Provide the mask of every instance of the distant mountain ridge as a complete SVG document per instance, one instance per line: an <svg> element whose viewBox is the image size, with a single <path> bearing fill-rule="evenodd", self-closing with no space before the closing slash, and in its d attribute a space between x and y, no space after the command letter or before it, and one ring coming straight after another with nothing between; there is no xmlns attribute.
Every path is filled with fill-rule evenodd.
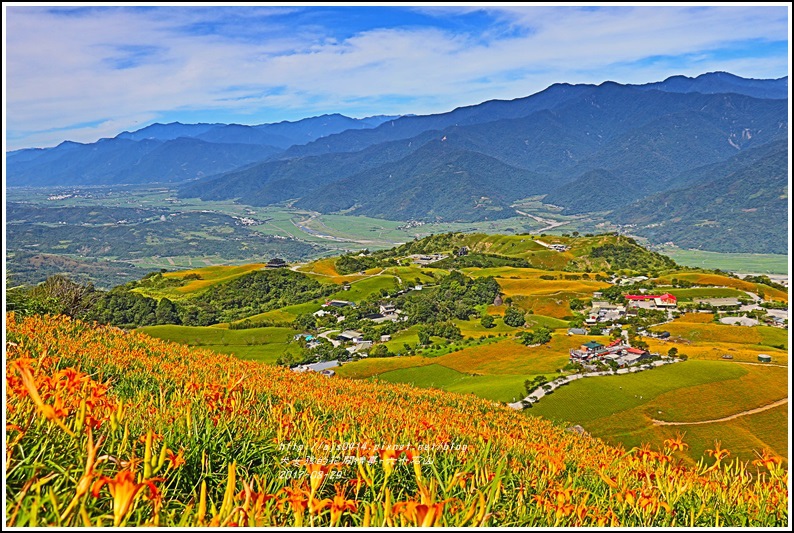
<svg viewBox="0 0 794 533"><path fill-rule="evenodd" d="M166 124L155 123L133 132L123 132L113 138L105 138L93 143L85 144L66 141L53 148L19 150L7 153L7 185L12 186L96 185L180 182L225 172L267 159L292 145L309 142L317 138L349 129L372 128L395 116L379 116L357 119L336 114L308 118L297 121L251 126L215 123L185 124L177 122Z"/></svg>
<svg viewBox="0 0 794 533"><path fill-rule="evenodd" d="M685 170L728 159L741 150L786 136L787 101L754 98L737 94L674 93L647 91L610 83L580 91L574 98L547 98L553 109L541 109L527 116L426 131L413 137L375 144L355 152L335 152L282 159L290 150L244 170L182 186L180 195L220 201L245 196L246 202L261 206L300 197L295 206L322 212L345 211L401 221L411 212L414 219L463 221L515 216L508 203L531 194L548 194L547 200L572 212L607 211L674 185L667 182ZM458 175L437 167L435 159L443 160L452 150L471 154L471 158L456 157L455 161L470 161L471 167L454 166ZM476 166L486 156L513 169L511 174L499 166L499 180L486 178ZM472 210L477 203L473 198L500 198L498 191L522 192L485 209ZM351 134L381 136L377 130L390 127L389 122L373 130L337 134L304 146L300 149ZM422 195L409 185L422 175ZM482 176L477 183L466 182L467 173ZM376 200L387 190L391 192L389 201ZM432 142L446 150L425 150ZM443 198L444 210L434 208ZM462 186L467 192L454 194Z"/></svg>
<svg viewBox="0 0 794 533"><path fill-rule="evenodd" d="M779 176L789 159L778 149L768 153L763 148L788 144L788 79L756 80L716 71L695 77L673 76L659 82L629 86L609 81L598 85L557 83L533 95L511 100L493 100L439 114L355 119L336 114L289 122L251 126L232 124L157 124L87 145L66 142L53 149L8 152L8 185L46 185L181 182L178 195L209 200L243 199L246 204L263 206L290 200L294 206L325 213L339 212L394 220L475 221L516 216L510 203L530 195L546 195L542 201L563 207L567 213L600 212L612 220L623 220L628 205L640 213L643 200L662 194L679 194L683 210L697 211L705 193L716 194L720 176L739 176L760 182L767 178L746 167L750 151L769 175ZM741 225L732 226L741 211L732 211L720 225L733 228L719 246L724 250L749 243ZM734 195L723 199L738 206L740 198ZM664 232L647 232L655 240Z"/></svg>
<svg viewBox="0 0 794 533"><path fill-rule="evenodd" d="M677 92L684 93L697 92L705 94L728 93L741 94L757 98L784 99L788 98L788 78L784 77L769 80L765 79L750 79L737 76L727 72L713 72L700 75L694 78L679 75L670 77L661 82L651 83L632 86L644 90L662 90L668 92Z"/></svg>

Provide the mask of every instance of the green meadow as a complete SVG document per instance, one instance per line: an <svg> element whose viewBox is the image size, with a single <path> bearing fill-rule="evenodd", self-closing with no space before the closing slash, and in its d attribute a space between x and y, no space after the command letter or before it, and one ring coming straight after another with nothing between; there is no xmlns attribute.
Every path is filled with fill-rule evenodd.
<svg viewBox="0 0 794 533"><path fill-rule="evenodd" d="M505 402L511 402L524 396L524 376L472 376L438 364L394 370L379 374L376 379L394 383L408 383L421 388L435 388L463 394L473 394L491 400Z"/></svg>
<svg viewBox="0 0 794 533"><path fill-rule="evenodd" d="M668 247L660 249L660 252L670 257L681 265L707 269L719 269L725 271L741 273L772 274L788 274L788 256L780 254L721 253L696 250L686 250Z"/></svg>
<svg viewBox="0 0 794 533"><path fill-rule="evenodd" d="M272 327L238 330L232 330L223 328L164 325L138 328L136 331L158 338L178 342L182 344L207 348L222 353L235 355L243 359L247 359L274 364L280 355L288 351L297 351L298 345L290 342L299 331L288 328Z"/></svg>

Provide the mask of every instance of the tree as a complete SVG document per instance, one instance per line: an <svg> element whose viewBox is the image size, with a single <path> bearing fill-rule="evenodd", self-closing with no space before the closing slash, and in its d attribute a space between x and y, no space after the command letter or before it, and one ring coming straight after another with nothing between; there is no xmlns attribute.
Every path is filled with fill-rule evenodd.
<svg viewBox="0 0 794 533"><path fill-rule="evenodd" d="M529 332L525 332L519 336L523 344L528 345L536 345L550 343L552 331L544 326L542 326L537 329Z"/></svg>
<svg viewBox="0 0 794 533"><path fill-rule="evenodd" d="M316 328L316 319L313 314L306 313L297 315L294 321L294 327L299 330L304 331L314 331Z"/></svg>
<svg viewBox="0 0 794 533"><path fill-rule="evenodd" d="M491 328L495 326L495 321L492 315L486 315L482 317L481 322L480 320L481 324L484 328Z"/></svg>
<svg viewBox="0 0 794 533"><path fill-rule="evenodd" d="M98 296L92 284L82 285L74 282L62 275L49 276L46 281L30 290L29 295L34 300L55 302L53 311L73 317L81 317L93 304Z"/></svg>
<svg viewBox="0 0 794 533"><path fill-rule="evenodd" d="M648 349L648 343L644 341L637 338L633 339L632 344L635 348L642 349Z"/></svg>
<svg viewBox="0 0 794 533"><path fill-rule="evenodd" d="M524 314L521 310L511 307L506 310L504 317L504 322L508 325L514 327L521 327L526 323Z"/></svg>
<svg viewBox="0 0 794 533"><path fill-rule="evenodd" d="M571 300L570 299L569 306L572 311L576 311L584 309L585 305L583 304L585 303L580 300L581 299L575 298Z"/></svg>
<svg viewBox="0 0 794 533"><path fill-rule="evenodd" d="M379 344L372 347L369 352L369 356L374 358L385 357L392 355L389 351L385 344Z"/></svg>
<svg viewBox="0 0 794 533"><path fill-rule="evenodd" d="M157 324L179 324L181 323L176 305L167 298L162 298L158 303L155 312L155 316Z"/></svg>
<svg viewBox="0 0 794 533"><path fill-rule="evenodd" d="M545 344L551 341L552 332L549 328L542 326L533 332L533 344Z"/></svg>
<svg viewBox="0 0 794 533"><path fill-rule="evenodd" d="M418 336L419 344L423 346L430 344L430 335L425 331L420 329L419 333L418 331Z"/></svg>
<svg viewBox="0 0 794 533"><path fill-rule="evenodd" d="M678 349L675 347L673 347L668 350L668 356L671 357L676 357L677 353L678 355Z"/></svg>

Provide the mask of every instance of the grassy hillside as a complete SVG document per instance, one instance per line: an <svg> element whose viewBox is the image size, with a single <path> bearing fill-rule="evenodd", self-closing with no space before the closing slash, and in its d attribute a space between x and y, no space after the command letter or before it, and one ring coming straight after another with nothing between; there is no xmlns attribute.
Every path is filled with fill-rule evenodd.
<svg viewBox="0 0 794 533"><path fill-rule="evenodd" d="M151 284L141 284L133 290L147 296L158 299L165 297L175 301L194 296L211 286L233 280L248 273L260 270L265 267L265 263L253 263L239 266L210 266L202 268L163 273L161 277L168 281L159 285ZM178 280L181 284L175 284ZM169 286L169 282L174 284Z"/></svg>
<svg viewBox="0 0 794 533"><path fill-rule="evenodd" d="M563 422L580 424L589 432L610 442L619 442L627 446L638 446L645 442L658 443L684 432L694 456L705 453L717 438L733 456L748 461L756 460L758 450L767 449L782 457L788 457L786 405L726 421L720 419L767 406L788 396L786 368L745 365L721 361L690 361L631 375L578 380L556 391L553 396L538 403L528 413ZM652 420L679 423L684 425L656 425ZM763 423L773 422L779 425L761 428Z"/></svg>
<svg viewBox="0 0 794 533"><path fill-rule="evenodd" d="M760 290L764 295L764 299L771 300L788 301L788 293L784 291L762 284L749 282L744 280L710 272L690 271L685 271L658 276L657 281L663 283L670 283L673 278L675 278L700 285L710 285L718 287L727 287L734 288L739 290L752 292L757 294Z"/></svg>
<svg viewBox="0 0 794 533"><path fill-rule="evenodd" d="M717 444L711 452L720 458L715 464L689 467L679 463L686 455L680 440L669 438L659 452L646 447L625 450L477 398L409 387L295 373L109 328L91 326L61 317L36 317L20 320L10 313L7 317L7 441L6 498L8 526L330 526L679 526L783 526L787 521L787 472L770 452L751 464L731 462ZM339 442L353 446L343 450L333 448Z"/></svg>
<svg viewBox="0 0 794 533"><path fill-rule="evenodd" d="M299 351L297 344L288 344L299 331L288 328L273 327L236 330L217 328L163 325L138 328L137 331L156 338L172 341L191 346L206 347L216 352L234 355L244 360L253 360L265 363L275 363L279 356L285 352Z"/></svg>

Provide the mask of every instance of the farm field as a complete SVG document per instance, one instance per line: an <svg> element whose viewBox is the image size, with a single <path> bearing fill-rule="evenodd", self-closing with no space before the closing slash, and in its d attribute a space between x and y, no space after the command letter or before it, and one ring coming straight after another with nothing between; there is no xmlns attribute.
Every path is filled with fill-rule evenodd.
<svg viewBox="0 0 794 533"><path fill-rule="evenodd" d="M693 425L654 425L653 419L669 422L696 422L722 418L767 405L787 397L787 369L718 361L689 361L635 374L578 380L559 389L536 404L527 414L538 415L557 421L578 424L594 435L614 443L620 443L628 448L646 443L654 445L679 433L686 433L685 441L689 444L695 457L701 456L706 449L713 448L715 438L722 441L722 446L743 460L753 460L757 457L752 450L767 449L788 458L786 445L787 423L784 415L781 421L779 409L785 415L785 406L727 421ZM782 422L756 433L747 430L752 427L757 427L766 420Z"/></svg>
<svg viewBox="0 0 794 533"><path fill-rule="evenodd" d="M375 377L392 382L410 383L419 387L433 387L453 392L470 393L488 399L511 402L524 396L524 380L543 374L551 379L568 361L568 349L580 345L585 337L571 337L557 333L548 346L526 347L510 336L484 339L482 344L465 346L461 349L440 355L428 350L424 356L399 357L383 359L366 359L344 364L339 370L339 376L355 378ZM413 339L402 337L387 343L391 350L396 351ZM586 337L602 341L606 337Z"/></svg>
<svg viewBox="0 0 794 533"><path fill-rule="evenodd" d="M233 355L246 360L255 360L260 362L274 364L280 355L289 350L297 350L297 345L288 345L298 331L288 328L280 328L274 327L239 330L233 330L221 328L178 326L168 325L166 326L150 326L139 328L135 331L160 339L168 340L188 345L205 347L216 352Z"/></svg>
<svg viewBox="0 0 794 533"><path fill-rule="evenodd" d="M706 323L683 322L679 320L674 321L651 329L658 332L668 331L673 339L681 339L699 346L704 346L710 343L727 343L741 345L754 349L757 344L758 349L775 348L782 350L787 346L788 338L787 330L766 326L747 326Z"/></svg>
<svg viewBox="0 0 794 533"><path fill-rule="evenodd" d="M248 321L254 324L259 321L286 322L293 322L297 316L301 314L314 313L322 308L322 303L307 302L307 303L291 305L254 315L238 320L232 323L240 323ZM217 326L225 326L223 323Z"/></svg>
<svg viewBox="0 0 794 533"><path fill-rule="evenodd" d="M717 269L725 271L740 273L769 274L788 274L788 257L784 255L772 254L723 253L693 250L687 250L670 247L659 248L660 253L669 256L679 264L692 267L707 269Z"/></svg>
<svg viewBox="0 0 794 533"><path fill-rule="evenodd" d="M788 301L788 293L771 287L717 274L698 272L680 272L661 276L656 281L670 284L672 277L701 285L713 285L719 287L729 287L744 291L748 291L756 293L763 291L765 300L771 300Z"/></svg>
<svg viewBox="0 0 794 533"><path fill-rule="evenodd" d="M389 371L378 375L376 379L394 383L406 383L422 388L433 388L460 393L471 393L482 398L503 402L514 401L523 395L525 376L471 376L439 364L432 364L425 366L408 368Z"/></svg>
<svg viewBox="0 0 794 533"><path fill-rule="evenodd" d="M335 369L338 375L343 377L357 379L367 378L392 371L407 368L416 368L430 365L435 362L431 359L420 356L408 356L406 357L376 358L369 358L360 360L353 363L347 363Z"/></svg>
<svg viewBox="0 0 794 533"><path fill-rule="evenodd" d="M563 280L521 279L517 280L508 278L497 278L497 280L502 287L502 291L506 296L511 297L518 295L553 295L563 293L574 296L590 296L595 292L609 287L609 284L601 282L585 280Z"/></svg>
<svg viewBox="0 0 794 533"><path fill-rule="evenodd" d="M691 302L696 299L725 298L747 298L746 292L732 288L689 288L687 289L664 289L664 291L673 295L682 303L687 302Z"/></svg>

